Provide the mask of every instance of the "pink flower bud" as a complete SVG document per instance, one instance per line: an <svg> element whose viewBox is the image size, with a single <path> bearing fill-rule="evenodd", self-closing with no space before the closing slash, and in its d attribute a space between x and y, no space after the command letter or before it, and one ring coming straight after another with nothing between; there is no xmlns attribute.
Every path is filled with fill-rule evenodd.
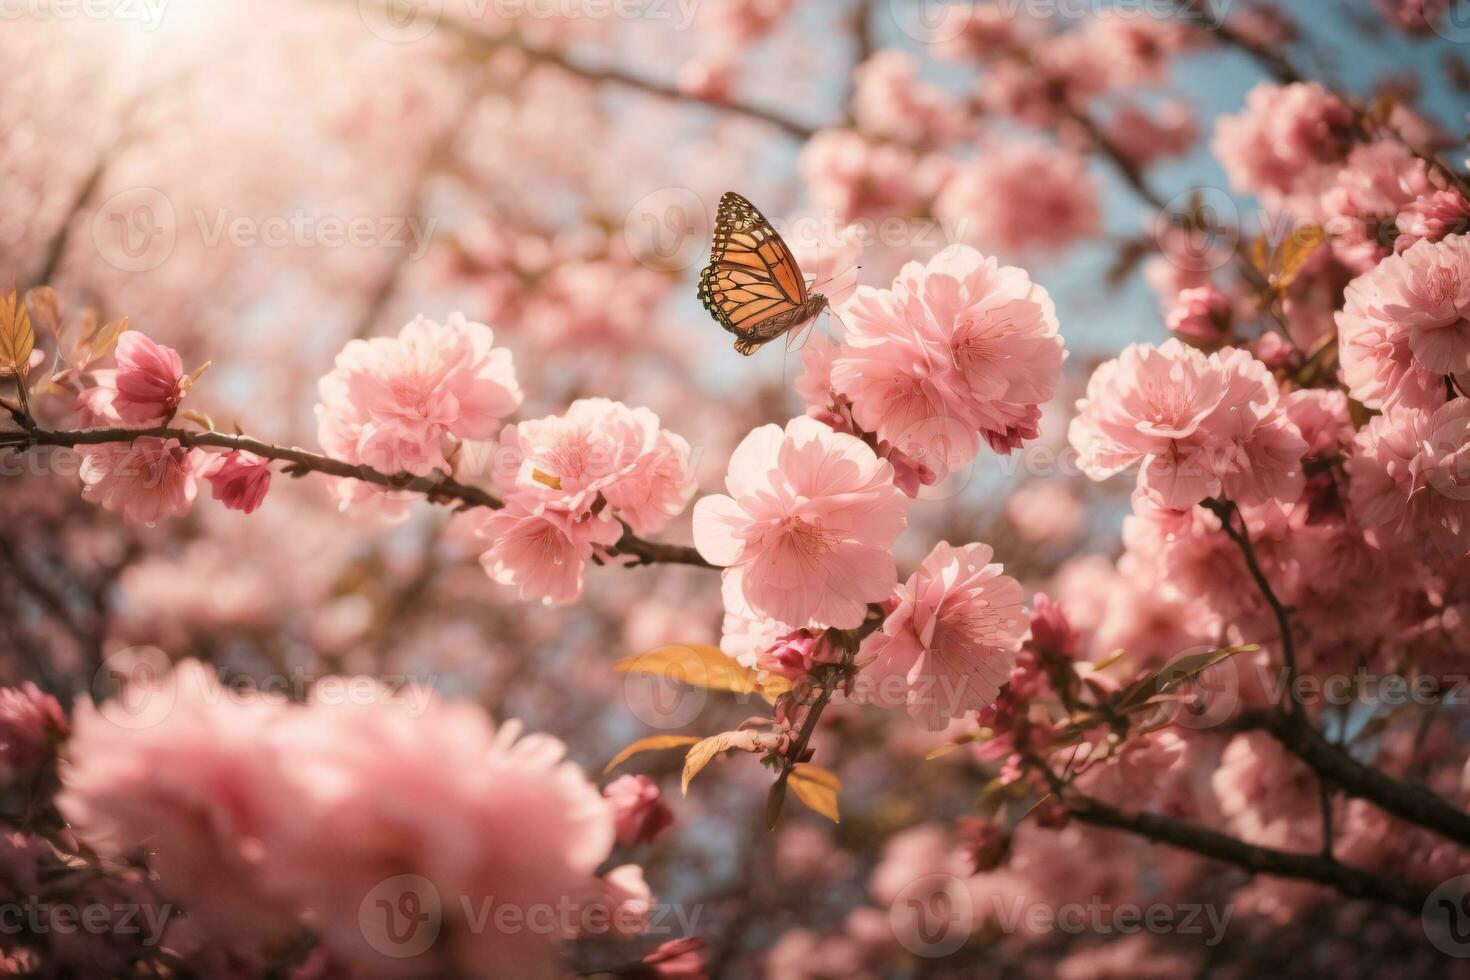
<svg viewBox="0 0 1470 980"><path fill-rule="evenodd" d="M118 341L116 351L117 368L114 381L116 392L112 400L112 407L117 416L124 422L146 424L161 422L174 414L184 394L184 374L182 360L175 350L154 342L139 332L127 330Z"/></svg>
<svg viewBox="0 0 1470 980"><path fill-rule="evenodd" d="M271 477L268 460L247 451L235 450L218 456L208 465L203 474L210 484L214 498L223 502L226 507L249 514L259 507L269 488Z"/></svg>
<svg viewBox="0 0 1470 980"><path fill-rule="evenodd" d="M1077 635L1071 626L1059 604L1042 592L1035 596L1030 624L1033 644L1041 651L1075 660L1078 641Z"/></svg>
<svg viewBox="0 0 1470 980"><path fill-rule="evenodd" d="M0 689L0 778L8 782L31 775L46 767L53 760L55 744L65 737L69 728L64 712L55 698L39 690L34 684L28 682L19 687Z"/></svg>
<svg viewBox="0 0 1470 980"><path fill-rule="evenodd" d="M626 845L649 842L674 822L674 814L662 801L659 787L644 775L626 775L615 780L602 790L604 797L613 806L617 840Z"/></svg>
<svg viewBox="0 0 1470 980"><path fill-rule="evenodd" d="M805 629L799 629L781 636L775 644L760 655L756 663L760 668L796 681L808 675L817 663L835 662L836 656L822 634Z"/></svg>
<svg viewBox="0 0 1470 980"><path fill-rule="evenodd" d="M1167 317L1167 324L1170 330L1182 338L1202 347L1219 346L1225 342L1231 319L1231 305L1228 297L1213 283L1181 291Z"/></svg>

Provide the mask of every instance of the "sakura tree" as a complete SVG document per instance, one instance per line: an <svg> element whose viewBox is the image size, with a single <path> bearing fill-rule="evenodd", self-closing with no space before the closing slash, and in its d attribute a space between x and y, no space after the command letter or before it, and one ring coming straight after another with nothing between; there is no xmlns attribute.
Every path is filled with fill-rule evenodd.
<svg viewBox="0 0 1470 980"><path fill-rule="evenodd" d="M1220 0L892 2L232 2L119 2L7 10L1 111L0 420L0 973L43 977L896 977L921 976L1470 975L1470 745L1464 735L1470 652L1470 187L1465 158L1466 10L1447 0L1270 3ZM732 187L761 204L831 312L742 359L693 301L718 196Z"/></svg>

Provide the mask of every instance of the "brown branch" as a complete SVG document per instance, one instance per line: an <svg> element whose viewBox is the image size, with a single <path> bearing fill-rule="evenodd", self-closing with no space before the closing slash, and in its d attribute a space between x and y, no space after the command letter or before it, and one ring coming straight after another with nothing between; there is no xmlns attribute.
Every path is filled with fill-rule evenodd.
<svg viewBox="0 0 1470 980"><path fill-rule="evenodd" d="M1234 724L1240 730L1263 729L1323 778L1351 796L1367 800L1384 811L1417 826L1430 830L1462 846L1470 848L1470 814L1419 784L1398 780L1357 760L1343 748L1328 742L1313 726L1296 723L1276 710L1246 712Z"/></svg>
<svg viewBox="0 0 1470 980"><path fill-rule="evenodd" d="M802 726L790 747L781 757L781 765L770 792L770 798L777 801L784 799L785 789L792 771L805 755L822 713L834 695L839 681L850 675L853 662L863 639L880 629L886 617L883 607L878 604L870 604L866 619L858 628L851 630L828 629L827 638L844 650L840 663L826 665L821 674L816 698L808 707ZM779 803L774 814L768 806L768 828L774 829L775 819L779 812Z"/></svg>
<svg viewBox="0 0 1470 980"><path fill-rule="evenodd" d="M1131 833L1239 867L1252 873L1310 881L1329 887L1346 896L1396 906L1417 915L1421 912L1430 891L1409 882L1356 869L1326 856L1288 852L1250 844L1215 830L1174 818L1146 812L1126 812L1094 799L1067 792L1061 794L1063 805L1072 816L1087 824Z"/></svg>
<svg viewBox="0 0 1470 980"><path fill-rule="evenodd" d="M1279 630L1286 676L1286 711L1290 717L1297 718L1300 714L1297 685L1297 659L1294 639L1292 635L1289 608L1279 599L1260 565L1242 515L1234 503L1206 500L1201 504L1218 517L1225 532L1237 546L1243 555L1247 568L1258 590L1271 608ZM1240 515L1240 528L1235 528L1233 518Z"/></svg>
<svg viewBox="0 0 1470 980"><path fill-rule="evenodd" d="M461 510L479 507L498 509L504 505L498 497L475 486L459 482L446 474L423 476L402 472L389 474L363 464L354 464L295 447L281 447L244 435L163 427L140 429L35 430L0 433L0 447L23 449L39 446L73 447L133 441L139 438L172 439L189 448L204 447L251 452L264 458L283 462L298 470L357 480L387 489L419 493L436 503L455 501ZM656 562L682 564L713 568L694 548L644 541L625 527L623 538L609 551L639 557L639 564Z"/></svg>
<svg viewBox="0 0 1470 980"><path fill-rule="evenodd" d="M809 139L817 128L792 119L771 110L685 91L673 85L646 78L612 66L593 66L585 65L556 50L532 45L516 37L486 31L455 17L443 17L438 24L475 50L488 54L504 49L518 49L534 62L551 65L582 79L596 84L609 83L669 102L707 107L766 123L798 139Z"/></svg>

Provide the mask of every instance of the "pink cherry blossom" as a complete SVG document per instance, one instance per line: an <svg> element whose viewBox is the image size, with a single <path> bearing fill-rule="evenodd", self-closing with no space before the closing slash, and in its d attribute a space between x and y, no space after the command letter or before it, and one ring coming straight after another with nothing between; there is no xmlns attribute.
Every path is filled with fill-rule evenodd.
<svg viewBox="0 0 1470 980"><path fill-rule="evenodd" d="M1052 302L1047 292L1019 268L1004 266L965 245L948 247L925 265L908 263L889 290L861 286L840 312L847 326L846 344L830 367L831 385L851 401L854 421L921 464L941 473L958 469L975 457L981 434L997 452L1007 452L1038 433L1039 405L1050 399L1065 355Z"/></svg>
<svg viewBox="0 0 1470 980"><path fill-rule="evenodd" d="M949 168L946 160L893 143L872 142L851 129L824 129L808 140L800 154L798 167L816 206L843 224L861 218L881 219L894 213L913 212L925 208L938 190Z"/></svg>
<svg viewBox="0 0 1470 980"><path fill-rule="evenodd" d="M1307 446L1306 455L1319 457L1340 454L1352 443L1355 434L1346 395L1342 391L1333 389L1299 389L1284 396L1283 405L1288 417L1297 428Z"/></svg>
<svg viewBox="0 0 1470 980"><path fill-rule="evenodd" d="M1351 395L1370 407L1387 409L1399 404L1431 409L1444 401L1444 374L1470 372L1470 320L1463 315L1470 301L1470 236L1452 235L1438 242L1420 240L1401 255L1391 256L1349 284L1343 309L1336 316L1340 338L1342 371Z"/></svg>
<svg viewBox="0 0 1470 980"><path fill-rule="evenodd" d="M94 424L120 423L141 426L160 424L173 416L186 391L183 365L179 354L171 348L156 343L138 331L128 330L118 338L115 354L116 368L92 372L95 386L81 391L77 405Z"/></svg>
<svg viewBox="0 0 1470 980"><path fill-rule="evenodd" d="M1074 543L1084 529L1086 517L1084 506L1072 489L1058 481L1037 479L1017 488L1007 499L1005 513L1018 534L1026 541L1045 546L1060 547Z"/></svg>
<svg viewBox="0 0 1470 980"><path fill-rule="evenodd" d="M268 492L271 480L270 461L251 452L240 450L215 455L203 468L201 474L210 482L214 499L222 501L225 507L249 514L259 507Z"/></svg>
<svg viewBox="0 0 1470 980"><path fill-rule="evenodd" d="M70 728L62 708L54 697L41 691L34 683L27 682L17 687L0 688L0 785L12 785L18 781L31 779L53 761L57 745L67 736Z"/></svg>
<svg viewBox="0 0 1470 980"><path fill-rule="evenodd" d="M476 534L491 543L479 559L487 574L497 583L516 587L522 599L538 599L547 603L568 603L581 596L585 566L597 546L609 546L621 539L622 527L607 514L579 518L560 503L539 501L524 494L509 497L504 507L480 521Z"/></svg>
<svg viewBox="0 0 1470 980"><path fill-rule="evenodd" d="M1394 244L1395 251L1403 251L1418 240L1438 241L1449 235L1470 232L1470 202L1456 189L1443 189L1432 191L1417 197L1399 211L1393 224L1401 234Z"/></svg>
<svg viewBox="0 0 1470 980"><path fill-rule="evenodd" d="M1097 233L1100 219L1097 183L1088 172L1086 160L1072 151L1034 141L1016 140L984 148L974 162L960 168L946 184L934 205L935 215L950 224L958 238L1004 254L1054 252Z"/></svg>
<svg viewBox="0 0 1470 980"><path fill-rule="evenodd" d="M941 541L906 583L897 588L898 604L885 621L881 634L868 644L863 654L875 657L863 674L878 703L906 703L909 713L935 731L942 728L953 718L992 703L1009 677L1028 624L1020 584L1004 574L990 547L979 543L957 548ZM903 687L901 694L888 688Z"/></svg>
<svg viewBox="0 0 1470 980"><path fill-rule="evenodd" d="M961 136L966 126L964 114L952 96L942 88L919 80L915 60L908 54L895 48L881 49L853 71L853 114L860 129L873 136L921 146L943 145Z"/></svg>
<svg viewBox="0 0 1470 980"><path fill-rule="evenodd" d="M1157 347L1130 344L1119 358L1101 365L1091 378L1068 435L1084 473L1099 481L1141 463L1138 486L1157 496L1163 507L1182 509L1223 492L1242 501L1256 501L1279 493L1293 500L1303 478L1299 463L1306 445L1280 409L1278 387L1266 368L1244 351L1229 347L1207 356L1172 339Z"/></svg>
<svg viewBox="0 0 1470 980"><path fill-rule="evenodd" d="M501 432L502 452L496 466L499 482L509 491L559 503L579 518L588 514L601 495L639 534L657 532L685 507L695 488L688 444L679 436L661 429L658 417L646 408L633 408L605 398L575 400L563 415L522 422Z"/></svg>
<svg viewBox="0 0 1470 980"><path fill-rule="evenodd" d="M1371 143L1355 145L1320 196L1308 191L1303 200L1294 200L1292 206L1301 213L1316 217L1330 233L1331 252L1347 267L1358 273L1370 270L1402 240L1405 247L1415 239L1391 234L1391 224L1399 212L1433 191L1425 164L1396 138L1383 138Z"/></svg>
<svg viewBox="0 0 1470 980"><path fill-rule="evenodd" d="M1108 56L1093 39L1078 31L1069 31L1047 37L1012 56L1003 58L989 65L981 82L980 99L986 110L1041 127L1055 126L1069 109L1080 108L1107 88L1109 71Z"/></svg>
<svg viewBox="0 0 1470 980"><path fill-rule="evenodd" d="M1115 86L1155 85L1165 83L1170 57L1202 43L1201 34L1180 18L1154 16L1134 10L1103 8L1087 19L1084 26L1088 40L1097 46L1101 58L1108 67L1110 79Z"/></svg>
<svg viewBox="0 0 1470 980"><path fill-rule="evenodd" d="M808 676L815 665L821 663L835 663L841 654L822 633L814 633L807 628L789 632L777 637L772 645L761 651L755 662L756 667L768 673L786 677L794 681Z"/></svg>
<svg viewBox="0 0 1470 980"><path fill-rule="evenodd" d="M260 878L261 842L273 820L300 818L299 806L281 773L280 706L223 688L212 671L196 661L185 661L164 677L143 678L98 708L85 700L76 706L58 807L82 838L102 854L119 858L144 849L161 894L188 905L191 915L208 933L230 941L272 946L285 940L296 929L294 916L266 888Z"/></svg>
<svg viewBox="0 0 1470 980"><path fill-rule="evenodd" d="M395 338L383 337L350 341L337 356L334 370L320 380L321 403L316 407L319 439L329 454L353 463L364 463L386 472L405 471L421 475L451 467L446 454L453 450L455 441L493 439L503 419L518 407L522 398L509 351L494 346L491 328L454 313L444 325L419 317L407 324Z"/></svg>
<svg viewBox="0 0 1470 980"><path fill-rule="evenodd" d="M794 626L854 628L863 621L867 604L887 598L897 576L890 546L906 524L906 499L894 485L892 467L856 437L835 432L811 418L798 417L782 428L771 424L753 430L732 453L726 481L729 494L703 497L694 509L694 543L706 560L725 568L724 576L755 612Z"/></svg>
<svg viewBox="0 0 1470 980"><path fill-rule="evenodd" d="M1188 103L1180 101L1169 101L1160 106L1155 114L1133 103L1126 103L1113 113L1107 123L1107 132L1111 142L1121 150L1135 166L1146 167L1164 158L1186 154L1195 144L1199 135L1198 121Z"/></svg>
<svg viewBox="0 0 1470 980"><path fill-rule="evenodd" d="M1353 511L1364 526L1376 529L1383 544L1415 539L1444 555L1459 558L1470 548L1470 447L1470 398L1457 398L1432 411L1401 408L1376 417L1357 434L1353 452L1347 462Z"/></svg>
<svg viewBox="0 0 1470 980"><path fill-rule="evenodd" d="M81 449L80 475L83 485L83 494L109 510L121 513L128 519L151 526L167 518L188 510L196 494L196 478L207 459L207 454L184 446L174 439L143 437L127 443L106 443Z"/></svg>
<svg viewBox="0 0 1470 980"><path fill-rule="evenodd" d="M674 823L674 814L663 801L657 784L644 775L625 775L609 783L603 790L603 797L613 806L617 840L625 846L649 842Z"/></svg>
<svg viewBox="0 0 1470 980"><path fill-rule="evenodd" d="M1219 346L1224 340L1228 332L1232 310L1229 298L1214 284L1181 291L1174 306L1166 316L1166 324L1172 332L1189 342L1207 349Z"/></svg>
<svg viewBox="0 0 1470 980"><path fill-rule="evenodd" d="M1277 197L1325 180L1324 165L1342 161L1352 144L1354 119L1352 109L1318 83L1305 82L1288 85L1260 84L1247 93L1245 109L1239 114L1221 116L1216 122L1213 149L1228 174L1232 187L1241 192Z"/></svg>
<svg viewBox="0 0 1470 980"><path fill-rule="evenodd" d="M505 973L530 977L557 976L557 940L570 938L577 922L555 915L537 929L472 928L487 902L519 908L529 919L531 907L567 902L586 910L602 902L603 885L593 874L614 843L613 811L557 739L541 734L525 735L518 721L496 726L476 705L430 697L424 701L380 686L350 699L315 698L306 708L291 709L282 732L292 751L279 763L292 788L292 818L274 822L266 839L263 871L273 890L298 907L310 909L324 943L378 976ZM438 942L419 955L383 930L401 927L363 914L363 907L380 898L401 909L409 893L418 896L418 907L442 916Z"/></svg>

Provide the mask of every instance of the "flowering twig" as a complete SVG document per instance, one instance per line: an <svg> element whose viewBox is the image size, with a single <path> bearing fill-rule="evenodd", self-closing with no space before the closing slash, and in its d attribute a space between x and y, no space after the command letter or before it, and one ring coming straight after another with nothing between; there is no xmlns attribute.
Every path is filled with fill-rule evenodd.
<svg viewBox="0 0 1470 980"><path fill-rule="evenodd" d="M532 45L514 36L488 32L454 16L443 16L439 22L440 26L468 45L487 54L503 49L516 49L535 62L551 65L592 83L610 83L667 101L704 106L767 123L798 139L808 139L817 132L815 128L766 109L683 90L675 86L648 79L614 67L596 67L584 65L555 50ZM386 0L378 0L386 7Z"/></svg>
<svg viewBox="0 0 1470 980"><path fill-rule="evenodd" d="M827 634L829 639L844 652L838 663L823 666L816 697L808 707L802 726L787 752L783 753L777 777L770 791L771 804L768 808L768 824L773 827L791 772L805 755L822 713L834 695L839 682L851 676L854 661L862 640L878 630L884 624L885 614L882 605L869 605L867 619L855 630L828 629Z"/></svg>
<svg viewBox="0 0 1470 980"><path fill-rule="evenodd" d="M1206 30L1222 42L1250 56L1281 84L1296 84L1309 80L1295 66L1283 50L1242 33L1229 24L1223 15L1206 9L1201 12L1201 0L1172 0L1179 12L1207 17ZM1453 185L1463 194L1470 196L1470 182L1437 154L1415 146L1401 133L1389 127L1384 127L1402 146ZM1376 128L1369 119L1370 113L1356 101L1324 82L1317 82L1352 110L1358 128L1366 133Z"/></svg>
<svg viewBox="0 0 1470 980"><path fill-rule="evenodd" d="M1201 504L1220 519L1223 529L1241 551L1248 570L1259 591L1272 610L1280 634L1284 666L1286 673L1286 713L1295 719L1300 713L1297 686L1297 660L1290 619L1290 609L1279 599L1260 565L1242 515L1240 529L1235 528L1233 521L1239 511L1233 502L1206 500Z"/></svg>
<svg viewBox="0 0 1470 980"><path fill-rule="evenodd" d="M447 475L421 476L404 472L386 473L363 464L354 464L299 448L278 446L247 436L214 431L198 431L162 426L143 429L112 428L77 430L31 430L0 433L0 447L26 449L38 446L71 447L129 442L141 438L174 439L187 448L205 447L246 451L267 459L285 462L294 473L311 472L357 480L384 488L422 494L432 502L455 501L459 510L477 508L500 509L504 504L498 497L478 487L458 481ZM693 547L648 542L625 527L625 534L612 548L613 553L637 556L640 565L655 562L711 567Z"/></svg>

